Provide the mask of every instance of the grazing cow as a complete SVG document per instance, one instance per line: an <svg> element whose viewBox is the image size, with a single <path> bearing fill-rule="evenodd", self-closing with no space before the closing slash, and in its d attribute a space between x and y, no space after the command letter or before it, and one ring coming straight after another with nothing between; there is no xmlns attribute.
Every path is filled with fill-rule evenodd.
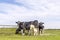
<svg viewBox="0 0 60 40"><path fill-rule="evenodd" d="M34 35L38 35L38 31L39 25L38 20L34 20L34 22L33 20L30 26L30 30L32 30L34 34ZM31 31L31 33L32 33L32 32Z"/></svg>
<svg viewBox="0 0 60 40"><path fill-rule="evenodd" d="M18 34L20 30L23 36L24 34L24 22L21 22L19 21L15 23L19 24L18 25L18 29L17 27L16 34Z"/></svg>
<svg viewBox="0 0 60 40"><path fill-rule="evenodd" d="M39 24L39 34L42 34L44 32L44 28L43 24L45 23L41 22Z"/></svg>

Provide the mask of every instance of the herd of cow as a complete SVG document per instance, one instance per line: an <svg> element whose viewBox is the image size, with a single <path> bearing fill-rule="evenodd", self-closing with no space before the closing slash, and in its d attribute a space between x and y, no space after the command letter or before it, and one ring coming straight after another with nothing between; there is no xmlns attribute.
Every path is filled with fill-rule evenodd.
<svg viewBox="0 0 60 40"><path fill-rule="evenodd" d="M26 29L28 31L28 35L31 35L33 31L34 36L35 35L42 34L44 29L44 25L43 24L45 23L41 22L38 22L38 20L33 20L35 21L23 22L19 22L21 21L16 22L18 26L17 30L16 28L16 33L17 35L20 31L22 35L26 35L25 34Z"/></svg>

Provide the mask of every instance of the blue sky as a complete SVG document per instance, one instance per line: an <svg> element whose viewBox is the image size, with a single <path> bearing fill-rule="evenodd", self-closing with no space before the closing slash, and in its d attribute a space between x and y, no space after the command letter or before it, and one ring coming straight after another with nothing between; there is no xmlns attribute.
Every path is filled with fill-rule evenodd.
<svg viewBox="0 0 60 40"><path fill-rule="evenodd" d="M55 28L58 29L56 28L60 29L60 0L0 0L0 25L16 25L16 23L15 22L19 20L20 21L25 21L38 20L40 23L41 21L45 23L45 25L44 23L45 28L53 28L51 29Z"/></svg>

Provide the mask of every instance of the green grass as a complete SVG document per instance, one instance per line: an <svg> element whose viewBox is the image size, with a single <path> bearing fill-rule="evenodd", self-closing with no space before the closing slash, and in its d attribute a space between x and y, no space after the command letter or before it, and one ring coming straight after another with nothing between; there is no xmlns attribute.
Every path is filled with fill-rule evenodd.
<svg viewBox="0 0 60 40"><path fill-rule="evenodd" d="M54 30L56 29L52 30L45 30L45 33L43 34L56 34L54 35L43 35L33 36L29 36L27 35L23 36L19 34L16 35L15 32L16 29L12 28L0 28L0 40L60 40L60 30Z"/></svg>

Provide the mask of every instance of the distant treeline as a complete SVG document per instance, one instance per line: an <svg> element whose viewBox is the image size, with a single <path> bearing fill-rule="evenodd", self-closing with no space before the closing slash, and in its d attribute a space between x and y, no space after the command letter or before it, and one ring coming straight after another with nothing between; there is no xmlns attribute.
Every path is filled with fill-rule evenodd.
<svg viewBox="0 0 60 40"><path fill-rule="evenodd" d="M17 28L17 25L0 25L0 28Z"/></svg>

